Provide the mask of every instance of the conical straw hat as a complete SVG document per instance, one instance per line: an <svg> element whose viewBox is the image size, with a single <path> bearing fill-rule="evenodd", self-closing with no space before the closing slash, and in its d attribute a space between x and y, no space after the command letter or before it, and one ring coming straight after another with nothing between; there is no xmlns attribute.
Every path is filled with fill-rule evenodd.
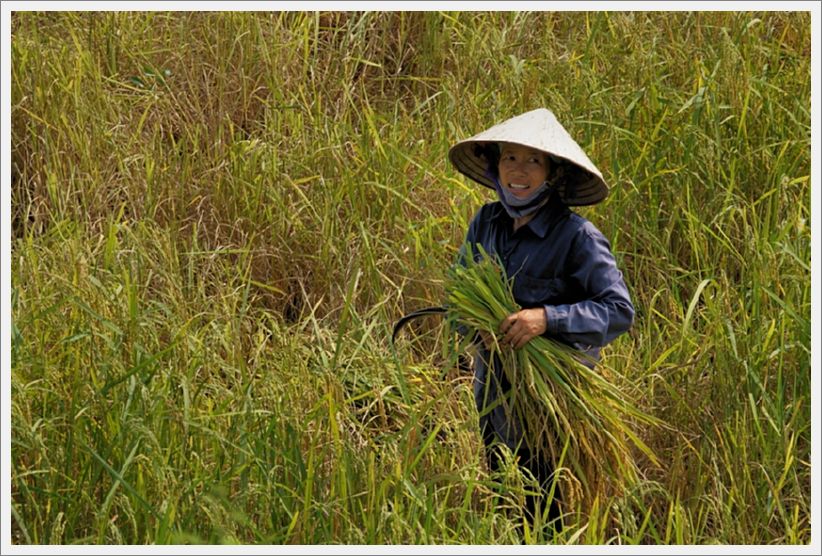
<svg viewBox="0 0 822 556"><path fill-rule="evenodd" d="M509 119L477 135L457 143L449 150L449 159L460 172L484 186L494 189L492 178L488 174L488 162L484 154L484 148L487 143L515 143L536 149L551 155L553 164L559 162L564 168L564 173L557 183L557 187L564 202L568 205L590 205L598 203L605 199L608 194L608 188L600 172L556 118L552 112L544 108L540 108Z"/></svg>

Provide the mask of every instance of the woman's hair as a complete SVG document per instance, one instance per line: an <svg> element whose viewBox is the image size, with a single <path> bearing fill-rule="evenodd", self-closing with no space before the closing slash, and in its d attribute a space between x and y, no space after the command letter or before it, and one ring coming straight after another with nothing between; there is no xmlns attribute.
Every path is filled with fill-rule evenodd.
<svg viewBox="0 0 822 556"><path fill-rule="evenodd" d="M494 142L490 142L488 143L476 143L474 146L474 153L478 158L483 159L487 162L486 172L493 178L499 178L499 173L498 168L500 157L500 151L499 144Z"/></svg>

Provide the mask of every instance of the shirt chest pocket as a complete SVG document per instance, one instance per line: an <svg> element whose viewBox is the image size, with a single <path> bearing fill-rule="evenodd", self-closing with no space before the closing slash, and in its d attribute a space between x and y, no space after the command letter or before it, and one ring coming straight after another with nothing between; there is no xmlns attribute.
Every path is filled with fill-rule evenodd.
<svg viewBox="0 0 822 556"><path fill-rule="evenodd" d="M561 278L554 278L548 279L542 278L538 278L522 273L520 273L515 276L513 287L513 292L515 299L523 308L527 308L549 304L554 304L559 303L566 293L566 286L565 281Z"/></svg>

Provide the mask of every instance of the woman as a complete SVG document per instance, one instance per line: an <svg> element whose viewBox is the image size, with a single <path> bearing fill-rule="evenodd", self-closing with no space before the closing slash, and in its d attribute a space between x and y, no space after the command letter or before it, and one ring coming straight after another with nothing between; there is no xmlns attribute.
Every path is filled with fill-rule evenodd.
<svg viewBox="0 0 822 556"><path fill-rule="evenodd" d="M630 328L635 313L628 292L605 237L594 225L570 210L569 206L598 204L608 195L608 189L599 171L548 109L538 109L513 118L453 146L448 157L459 171L479 184L496 190L498 201L483 205L470 224L459 256L462 261L468 245L476 255L480 244L488 254L498 256L513 284L514 299L523 309L506 317L500 324L498 333L499 345L519 349L539 335L563 342L583 352L591 363L599 358L599 349ZM513 422L497 399L511 389L498 356L490 357L490 339L484 337L474 361L474 392L490 469L499 469L498 442L508 446L548 493L555 465L537 454L532 454L522 441L520 423ZM537 511L545 513L545 496L527 496L525 510L532 524ZM561 525L556 491L547 514L556 527Z"/></svg>

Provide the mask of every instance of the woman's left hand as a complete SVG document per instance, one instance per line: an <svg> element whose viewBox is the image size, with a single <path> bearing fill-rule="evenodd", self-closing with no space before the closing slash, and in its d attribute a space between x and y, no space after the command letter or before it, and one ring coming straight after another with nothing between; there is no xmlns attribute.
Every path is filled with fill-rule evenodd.
<svg viewBox="0 0 822 556"><path fill-rule="evenodd" d="M529 341L535 337L542 335L546 330L547 325L545 312L544 308L532 308L530 309L524 309L510 315L503 320L499 329L500 333L503 334L502 345L510 345L513 349L518 349L522 347Z"/></svg>

